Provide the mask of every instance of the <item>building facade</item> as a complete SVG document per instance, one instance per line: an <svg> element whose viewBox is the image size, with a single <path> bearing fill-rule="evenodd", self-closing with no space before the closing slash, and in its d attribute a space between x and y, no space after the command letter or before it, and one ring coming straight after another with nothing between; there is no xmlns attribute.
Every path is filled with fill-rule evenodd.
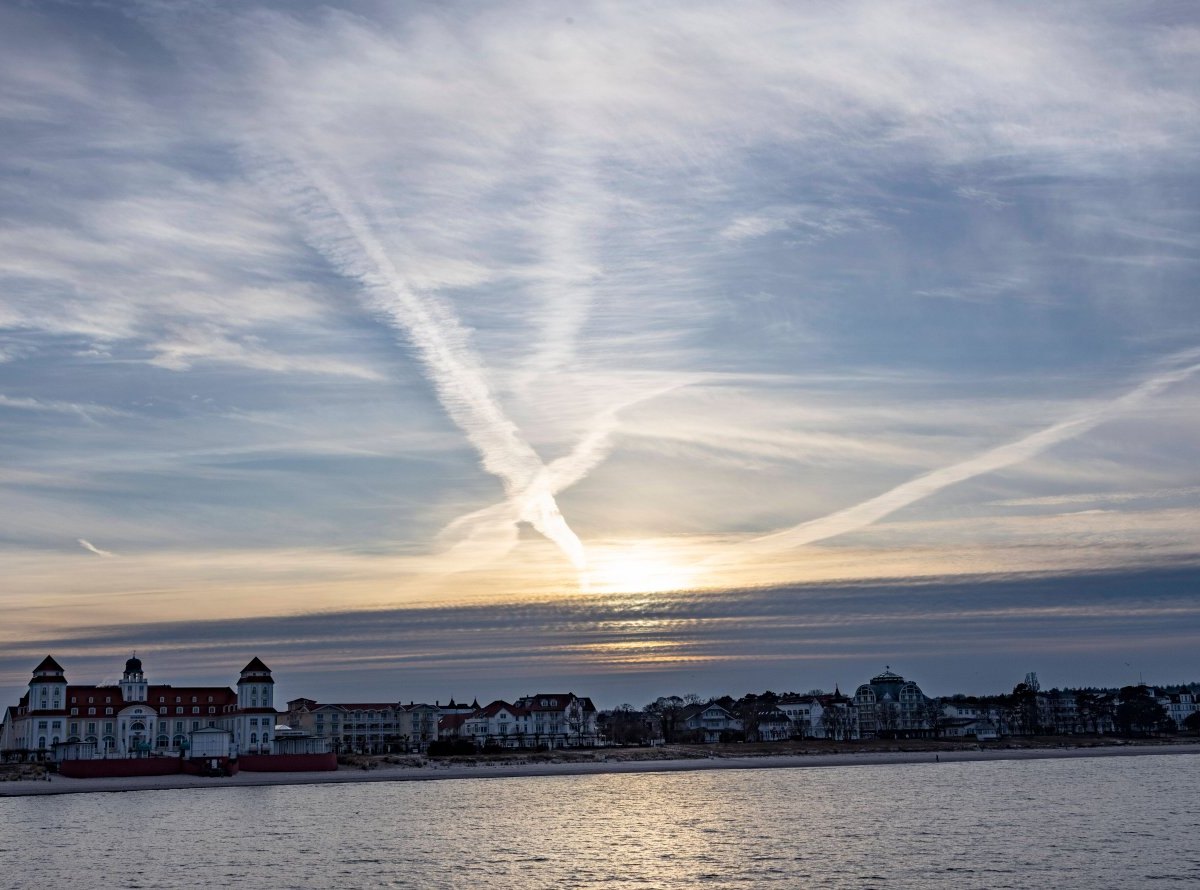
<svg viewBox="0 0 1200 890"><path fill-rule="evenodd" d="M235 753L270 753L279 716L273 706L273 681L270 669L256 657L242 669L236 694L229 686L175 686L148 682L141 660L135 655L126 661L121 681L116 685L77 685L68 683L63 667L49 655L34 669L28 690L17 705L6 708L0 730L0 754L9 758L44 759L51 757L55 746L67 743L92 745L98 756L122 758L184 752L190 747L189 733L210 727L230 731Z"/></svg>
<svg viewBox="0 0 1200 890"><path fill-rule="evenodd" d="M890 667L857 688L854 698L854 705L857 712L860 733L862 738L927 736L932 734L930 715L931 700L924 694L916 683L890 671Z"/></svg>

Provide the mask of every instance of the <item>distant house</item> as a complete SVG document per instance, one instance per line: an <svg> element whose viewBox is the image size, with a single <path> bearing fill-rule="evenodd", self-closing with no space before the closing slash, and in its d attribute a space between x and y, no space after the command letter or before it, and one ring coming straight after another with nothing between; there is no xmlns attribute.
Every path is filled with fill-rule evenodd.
<svg viewBox="0 0 1200 890"><path fill-rule="evenodd" d="M288 702L288 721L290 726L318 738L327 739L336 752L379 754L406 749L406 740L402 738L398 715L400 706L393 702L366 702L322 703L302 698Z"/></svg>
<svg viewBox="0 0 1200 890"><path fill-rule="evenodd" d="M1187 689L1182 689L1176 692L1159 692L1156 698L1159 704L1163 706L1176 729L1183 729L1185 720L1197 711L1196 695Z"/></svg>
<svg viewBox="0 0 1200 890"><path fill-rule="evenodd" d="M865 738L881 737L918 737L932 735L927 709L930 701L916 683L892 672L888 669L857 688L854 698L861 736Z"/></svg>
<svg viewBox="0 0 1200 890"><path fill-rule="evenodd" d="M555 748L589 746L598 743L597 712L591 699L568 693L544 693L524 697L512 703L499 700L479 709L461 722L460 736L473 739L478 746L493 745L512 748L543 747Z"/></svg>
<svg viewBox="0 0 1200 890"><path fill-rule="evenodd" d="M778 706L792 722L792 738L843 740L859 738L858 716L852 699L836 690L831 694L786 695L778 701Z"/></svg>
<svg viewBox="0 0 1200 890"><path fill-rule="evenodd" d="M567 693L541 693L524 697L513 703L520 713L524 733L536 739L544 738L551 747L575 747L595 745L598 740L597 711L591 699Z"/></svg>
<svg viewBox="0 0 1200 890"><path fill-rule="evenodd" d="M439 720L441 716L440 706L423 703L413 703L401 706L397 714L399 731L402 737L410 738L413 750L426 751L430 743L439 739Z"/></svg>
<svg viewBox="0 0 1200 890"><path fill-rule="evenodd" d="M733 713L714 701L709 703L688 705L680 714L679 724L683 738L706 743L715 743L742 731L742 723Z"/></svg>
<svg viewBox="0 0 1200 890"><path fill-rule="evenodd" d="M793 734L793 724L789 716L775 704L762 704L753 710L753 729L746 727L747 741L755 741L764 742L788 740Z"/></svg>

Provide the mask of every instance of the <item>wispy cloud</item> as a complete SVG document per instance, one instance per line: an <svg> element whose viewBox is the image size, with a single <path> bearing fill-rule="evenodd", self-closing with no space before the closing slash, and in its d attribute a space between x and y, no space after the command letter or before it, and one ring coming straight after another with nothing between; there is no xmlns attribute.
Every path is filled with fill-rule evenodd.
<svg viewBox="0 0 1200 890"><path fill-rule="evenodd" d="M316 243L343 271L361 282L370 299L371 308L405 333L414 344L445 409L480 453L485 468L502 480L519 517L556 543L577 569L584 570L587 561L582 543L565 521L541 475L543 462L503 410L464 329L449 306L430 295L418 293L405 279L361 212L334 179L311 160L292 156L300 175L292 190L302 197L307 183L326 207L308 200L300 208Z"/></svg>
<svg viewBox="0 0 1200 890"><path fill-rule="evenodd" d="M16 397L0 394L0 408L8 408L28 411L75 415L92 423L99 417L120 417L129 416L128 412L101 405L46 400L29 397Z"/></svg>
<svg viewBox="0 0 1200 890"><path fill-rule="evenodd" d="M895 3L727 5L669 0L640 8L582 0L568 17L534 4L146 3L123 7L12 3L0 10L0 112L8 124L0 180L0 541L13 634L84 614L114 621L186 609L199 589L231 616L342 608L574 589L584 559L630 588L685 576L696 585L1118 565L1195 552L1196 377L1182 354L1120 399L1130 370L1200 342L1194 291L1200 219L1190 206L1198 116L1195 15L1177 5L1130 17L1115 6ZM769 619L693 649L682 629L660 651L738 663ZM80 529L100 529L120 559L61 558ZM610 652L565 643L579 663L635 670ZM755 558L706 565L715 553ZM1108 499L1053 503L1087 491ZM1121 499L1135 491L1181 494Z"/></svg>
<svg viewBox="0 0 1200 890"><path fill-rule="evenodd" d="M862 529L903 508L953 485L983 474L994 472L1024 461L1055 445L1081 435L1120 413L1135 409L1172 385L1184 381L1200 370L1195 349L1174 356L1170 363L1177 366L1159 372L1116 399L1087 408L1061 421L1018 440L1005 444L969 459L931 472L868 500L824 517L742 543L736 549L736 556L746 558L759 553L802 546Z"/></svg>
<svg viewBox="0 0 1200 890"><path fill-rule="evenodd" d="M109 551L98 548L89 541L82 538L77 539L80 546L89 552L101 557L108 558L112 558L116 555Z"/></svg>

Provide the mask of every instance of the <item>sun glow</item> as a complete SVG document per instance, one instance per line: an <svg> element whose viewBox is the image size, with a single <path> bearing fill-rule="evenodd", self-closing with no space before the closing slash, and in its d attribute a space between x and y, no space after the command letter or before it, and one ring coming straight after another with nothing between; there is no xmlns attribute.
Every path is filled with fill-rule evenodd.
<svg viewBox="0 0 1200 890"><path fill-rule="evenodd" d="M599 593L651 593L685 589L694 586L696 573L694 569L672 560L670 556L655 549L640 547L632 549L617 549L593 553L590 570L587 575L588 590Z"/></svg>

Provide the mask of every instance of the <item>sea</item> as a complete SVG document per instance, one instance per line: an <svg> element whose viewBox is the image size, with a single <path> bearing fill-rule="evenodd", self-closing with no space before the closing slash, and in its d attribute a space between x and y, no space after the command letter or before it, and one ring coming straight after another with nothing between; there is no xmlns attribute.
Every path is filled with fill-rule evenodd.
<svg viewBox="0 0 1200 890"><path fill-rule="evenodd" d="M715 887L864 888L1093 888L1200 887L1200 754L511 778L149 791L0 798L0 885L16 888L359 888L682 888Z"/></svg>

